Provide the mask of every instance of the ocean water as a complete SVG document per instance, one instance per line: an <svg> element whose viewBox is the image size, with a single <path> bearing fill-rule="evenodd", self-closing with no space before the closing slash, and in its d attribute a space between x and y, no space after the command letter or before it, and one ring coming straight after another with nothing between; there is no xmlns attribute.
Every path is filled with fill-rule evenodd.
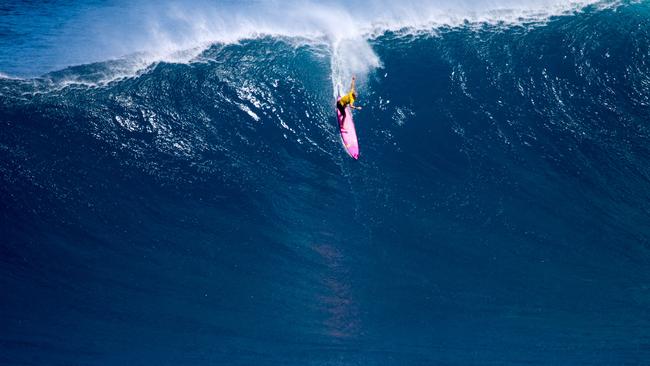
<svg viewBox="0 0 650 366"><path fill-rule="evenodd" d="M647 365L650 359L650 2L474 1L452 2L235 2L21 1L0 5L0 265L0 365ZM358 76L361 111L354 112L361 152L358 162L349 158L340 144L333 105L335 92L344 90L352 74Z"/></svg>

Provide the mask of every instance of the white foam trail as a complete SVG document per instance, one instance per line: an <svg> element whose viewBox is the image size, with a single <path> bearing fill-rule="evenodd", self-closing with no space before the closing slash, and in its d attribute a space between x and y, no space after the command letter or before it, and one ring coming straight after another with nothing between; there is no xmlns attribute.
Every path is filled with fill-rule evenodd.
<svg viewBox="0 0 650 366"><path fill-rule="evenodd" d="M357 76L360 78L358 82L362 84L364 78L371 70L380 66L380 62L379 58L374 52L368 43L361 37L356 39L344 39L335 41L332 45L332 55L331 59L332 79L334 91L334 95L341 95L347 92L352 76Z"/></svg>

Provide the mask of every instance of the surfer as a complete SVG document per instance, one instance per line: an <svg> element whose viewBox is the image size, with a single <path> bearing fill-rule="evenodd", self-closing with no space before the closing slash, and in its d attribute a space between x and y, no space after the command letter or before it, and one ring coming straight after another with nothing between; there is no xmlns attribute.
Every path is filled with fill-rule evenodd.
<svg viewBox="0 0 650 366"><path fill-rule="evenodd" d="M363 108L354 106L354 102L357 98L357 94L355 88L355 82L356 78L353 75L350 90L347 94L341 97L337 102L337 108L341 114L341 121L344 121L346 116L346 108L348 105L352 109L360 110Z"/></svg>

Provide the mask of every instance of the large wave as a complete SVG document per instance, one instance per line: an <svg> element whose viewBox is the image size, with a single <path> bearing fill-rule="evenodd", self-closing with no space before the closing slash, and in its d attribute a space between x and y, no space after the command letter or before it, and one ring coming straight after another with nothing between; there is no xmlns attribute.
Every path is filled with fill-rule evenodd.
<svg viewBox="0 0 650 366"><path fill-rule="evenodd" d="M250 26L261 33L218 40L212 34L198 41L195 36L221 19L204 6L188 10L177 4L176 21L198 29L159 37L175 55L174 60L151 59L139 45L129 57L68 67L36 78L0 78L0 285L4 294L1 302L0 362L11 364L354 364L542 364L643 364L648 358L648 307L650 140L650 18L649 3L540 3L448 3L459 15L447 19L435 18L437 4L413 13L386 2L362 8L331 6L357 21L349 30L306 34L314 20L301 25L289 14L302 8L276 4L291 28L284 32L262 16ZM349 159L341 147L335 120L332 91L348 72L363 74L359 103L366 107L355 115L361 150L360 161ZM377 21L383 12L396 15L389 25ZM311 13L329 14L329 7Z"/></svg>

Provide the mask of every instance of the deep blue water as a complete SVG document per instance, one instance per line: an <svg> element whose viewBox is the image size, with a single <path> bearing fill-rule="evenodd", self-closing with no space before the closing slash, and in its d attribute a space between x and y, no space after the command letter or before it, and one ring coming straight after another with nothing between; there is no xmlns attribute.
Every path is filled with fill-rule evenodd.
<svg viewBox="0 0 650 366"><path fill-rule="evenodd" d="M70 67L28 79L0 79L0 365L648 365L650 351L650 4L642 2L603 8L595 6L533 26L473 24L418 34L386 32L368 41L383 65L365 75L359 89L364 110L355 114L361 149L360 161L352 161L341 148L332 106L331 51L322 44L297 44L286 38L264 37L231 44L212 44L190 63L156 62L133 76L100 82L130 64L126 59ZM0 72L23 76L62 62L22 64L11 60L11 46L27 55L29 51L1 34ZM15 31L23 18L9 27L6 8L0 22Z"/></svg>

